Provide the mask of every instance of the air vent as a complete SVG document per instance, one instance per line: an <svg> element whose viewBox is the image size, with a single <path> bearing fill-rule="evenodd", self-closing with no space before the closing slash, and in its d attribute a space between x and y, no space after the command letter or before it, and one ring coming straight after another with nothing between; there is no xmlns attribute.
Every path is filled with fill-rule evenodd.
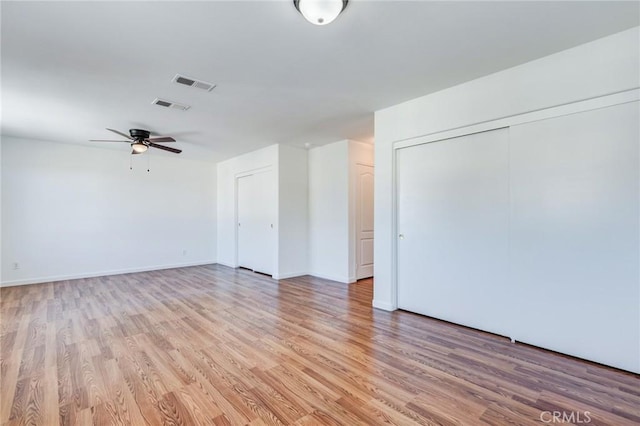
<svg viewBox="0 0 640 426"><path fill-rule="evenodd" d="M216 86L215 84L193 79L179 74L176 74L172 81L176 83L208 91L212 91Z"/></svg>
<svg viewBox="0 0 640 426"><path fill-rule="evenodd" d="M172 109L176 109L184 111L189 110L190 106L185 105L158 98L156 98L152 103L152 104Z"/></svg>

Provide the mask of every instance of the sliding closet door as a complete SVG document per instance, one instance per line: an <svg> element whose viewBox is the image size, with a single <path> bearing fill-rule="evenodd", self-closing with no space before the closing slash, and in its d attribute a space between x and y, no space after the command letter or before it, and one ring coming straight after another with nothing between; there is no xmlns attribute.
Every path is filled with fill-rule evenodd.
<svg viewBox="0 0 640 426"><path fill-rule="evenodd" d="M265 171L255 174L241 177L237 179L238 199L238 265L262 273L273 275L275 254L275 237L274 222L276 211L276 203L275 184L272 171Z"/></svg>
<svg viewBox="0 0 640 426"><path fill-rule="evenodd" d="M634 102L511 127L511 253L512 280L517 289L521 315L511 319L518 330L518 338L526 342L634 371L640 371L640 344L639 195L639 146L640 131L638 102Z"/></svg>
<svg viewBox="0 0 640 426"><path fill-rule="evenodd" d="M398 233L397 248L398 306L403 309L507 335L504 318L512 308L503 302L510 292L507 280L508 246L508 129L499 129L492 131L405 148L397 151L397 213Z"/></svg>
<svg viewBox="0 0 640 426"><path fill-rule="evenodd" d="M520 341L640 373L640 109L637 101L513 126L509 128L397 150L397 254L398 304L400 308L505 335Z"/></svg>
<svg viewBox="0 0 640 426"><path fill-rule="evenodd" d="M255 255L253 265L254 271L272 275L274 271L276 243L275 230L274 221L275 223L277 200L275 190L275 183L272 171L268 171L253 175L255 188L254 199L255 217L256 219L252 239Z"/></svg>
<svg viewBox="0 0 640 426"><path fill-rule="evenodd" d="M256 192L254 175L239 177L237 181L238 195L237 197L238 207L238 236L237 240L238 266L253 270L254 260L257 255L254 248L253 239L257 211L255 207L254 193Z"/></svg>

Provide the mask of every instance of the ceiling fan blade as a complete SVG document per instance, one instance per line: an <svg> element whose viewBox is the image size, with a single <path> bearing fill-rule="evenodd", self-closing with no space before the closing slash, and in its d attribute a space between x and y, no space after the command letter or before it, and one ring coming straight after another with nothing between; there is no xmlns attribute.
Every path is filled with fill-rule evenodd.
<svg viewBox="0 0 640 426"><path fill-rule="evenodd" d="M149 142L148 146L149 146L160 149L178 154L182 152L182 150L164 146L163 145L159 145L152 142Z"/></svg>
<svg viewBox="0 0 640 426"><path fill-rule="evenodd" d="M130 136L116 130L108 128L105 129L109 131L110 131L126 138L130 140L134 140Z"/></svg>
<svg viewBox="0 0 640 426"><path fill-rule="evenodd" d="M151 138L146 139L150 142L176 142L176 140L174 138L170 137L155 137Z"/></svg>
<svg viewBox="0 0 640 426"><path fill-rule="evenodd" d="M132 143L129 141L112 140L111 140L90 140L88 141L95 142L119 142Z"/></svg>

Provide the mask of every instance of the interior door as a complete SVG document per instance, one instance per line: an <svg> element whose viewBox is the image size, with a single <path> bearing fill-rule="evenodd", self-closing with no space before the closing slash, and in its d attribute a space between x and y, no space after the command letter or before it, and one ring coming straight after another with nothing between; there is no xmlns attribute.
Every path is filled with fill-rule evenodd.
<svg viewBox="0 0 640 426"><path fill-rule="evenodd" d="M238 202L238 242L237 246L238 256L238 266L253 270L255 256L253 239L255 216L254 197L255 191L255 180L253 175L238 177L238 194L237 198Z"/></svg>
<svg viewBox="0 0 640 426"><path fill-rule="evenodd" d="M397 266L398 304L400 308L453 322L503 334L505 322L496 319L495 309L507 310L512 308L499 303L511 290L507 281L509 192L508 179L508 129L491 131L399 149L397 153L397 201L398 215Z"/></svg>
<svg viewBox="0 0 640 426"><path fill-rule="evenodd" d="M272 275L274 270L275 254L275 231L274 226L276 205L275 186L273 179L273 172L267 171L253 175L253 187L254 219L252 233L252 240L254 256L252 269L257 272Z"/></svg>
<svg viewBox="0 0 640 426"><path fill-rule="evenodd" d="M373 256L374 246L374 170L372 166L357 164L356 203L356 271L357 279L372 277L374 270Z"/></svg>
<svg viewBox="0 0 640 426"><path fill-rule="evenodd" d="M510 321L521 341L636 372L640 372L640 165L640 104L636 101L519 125L511 128L510 167L511 173L510 258L511 282L518 284L519 314Z"/></svg>
<svg viewBox="0 0 640 426"><path fill-rule="evenodd" d="M276 203L272 171L264 171L258 173L238 178L238 193L237 197L238 203L238 266L267 274L272 276L274 268L275 240L274 236L275 232L274 228L275 208Z"/></svg>

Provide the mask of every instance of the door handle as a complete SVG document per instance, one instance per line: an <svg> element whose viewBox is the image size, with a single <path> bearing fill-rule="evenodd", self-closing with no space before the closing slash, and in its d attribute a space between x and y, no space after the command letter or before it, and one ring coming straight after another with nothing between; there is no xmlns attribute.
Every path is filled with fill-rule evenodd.
<svg viewBox="0 0 640 426"><path fill-rule="evenodd" d="M398 237L400 239L404 239L404 234L399 234Z"/></svg>

